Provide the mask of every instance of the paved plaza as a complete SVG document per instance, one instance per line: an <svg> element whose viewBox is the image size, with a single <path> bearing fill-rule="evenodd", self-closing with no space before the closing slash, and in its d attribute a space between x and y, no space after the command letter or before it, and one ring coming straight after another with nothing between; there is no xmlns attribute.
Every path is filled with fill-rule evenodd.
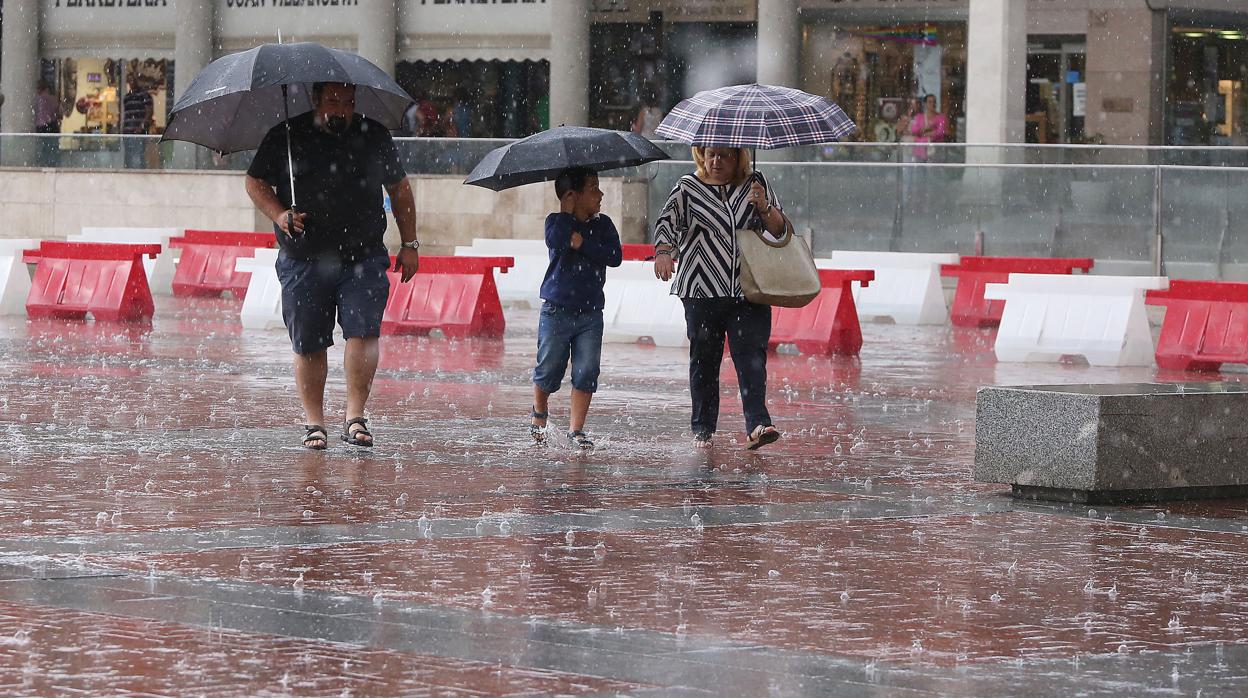
<svg viewBox="0 0 1248 698"><path fill-rule="evenodd" d="M1201 376L1065 364L997 364L989 331L868 324L861 359L774 354L769 366L771 411L785 437L759 452L745 452L735 378L726 361L723 415L714 449L690 445L686 350L609 344L588 427L599 448L590 455L574 454L561 438L536 448L527 434L537 310L510 309L504 341L386 336L370 409L377 446L369 451L332 440L328 452L304 450L285 332L242 332L236 301L161 298L153 327L0 319L0 693L7 695L805 695L1245 695L1248 683L1248 501L1095 507L1015 502L1005 486L973 483L975 392L981 385L1209 379ZM552 432L566 425L567 387L552 399ZM341 369L330 370L331 415L342 415Z"/></svg>

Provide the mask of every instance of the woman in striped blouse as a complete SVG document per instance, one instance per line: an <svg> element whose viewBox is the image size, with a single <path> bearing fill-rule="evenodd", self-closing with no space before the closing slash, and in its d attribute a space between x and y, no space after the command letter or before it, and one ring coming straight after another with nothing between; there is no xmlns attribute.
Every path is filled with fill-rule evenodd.
<svg viewBox="0 0 1248 698"><path fill-rule="evenodd" d="M696 445L709 446L717 427L720 400L719 379L725 336L737 371L746 424L747 447L753 450L780 438L766 407L766 364L771 322L771 307L747 302L741 289L735 229L748 227L756 214L767 232L779 240L789 225L776 198L760 174L753 173L748 150L743 148L693 147L696 172L683 176L672 190L655 228L655 274L664 282L675 276L672 293L680 297L684 306L690 347L691 426Z"/></svg>

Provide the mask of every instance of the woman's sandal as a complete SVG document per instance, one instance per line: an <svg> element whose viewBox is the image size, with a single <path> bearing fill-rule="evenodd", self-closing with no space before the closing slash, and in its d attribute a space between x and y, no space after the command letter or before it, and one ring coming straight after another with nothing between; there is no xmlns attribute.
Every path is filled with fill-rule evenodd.
<svg viewBox="0 0 1248 698"><path fill-rule="evenodd" d="M326 450L328 442L327 432L324 426L312 424L313 425L304 425L305 433L302 443L304 447L314 450Z"/></svg>
<svg viewBox="0 0 1248 698"><path fill-rule="evenodd" d="M582 450L586 451L593 450L594 444L584 432L580 430L576 430L572 431L569 431L567 435L571 442Z"/></svg>
<svg viewBox="0 0 1248 698"><path fill-rule="evenodd" d="M756 450L761 447L768 444L773 443L780 438L780 432L771 425L758 425L751 433L747 442L746 448L749 450Z"/></svg>
<svg viewBox="0 0 1248 698"><path fill-rule="evenodd" d="M372 433L367 430L367 419L363 417L358 417L345 421L343 429L342 440L347 443L352 445L364 447L373 447ZM361 429L351 431L352 425L360 425ZM360 440L361 436L367 437L367 440Z"/></svg>
<svg viewBox="0 0 1248 698"><path fill-rule="evenodd" d="M538 444L545 442L546 428L546 424L540 425L531 422L530 427L530 434L534 442ZM539 419L546 423L549 417L549 412L538 412L535 407L531 407L531 419Z"/></svg>

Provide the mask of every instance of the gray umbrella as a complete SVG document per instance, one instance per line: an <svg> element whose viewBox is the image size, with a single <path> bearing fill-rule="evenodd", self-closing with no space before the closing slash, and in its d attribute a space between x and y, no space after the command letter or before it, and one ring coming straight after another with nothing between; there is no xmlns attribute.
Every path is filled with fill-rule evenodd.
<svg viewBox="0 0 1248 698"><path fill-rule="evenodd" d="M394 130L399 127L405 110L413 100L385 71L356 54L311 43L287 44L267 44L213 61L198 74L175 105L163 139L194 142L223 154L257 148L270 129L288 119L312 110L310 85L317 82L336 82L356 85L356 111Z"/></svg>
<svg viewBox="0 0 1248 698"><path fill-rule="evenodd" d="M634 133L595 128L563 126L541 132L493 150L472 170L465 183L484 187L496 191L526 184L554 179L563 170L572 167L581 167L599 171L628 167L669 158L665 152L643 137Z"/></svg>
<svg viewBox="0 0 1248 698"><path fill-rule="evenodd" d="M319 82L355 84L355 111L379 122L391 130L398 128L404 113L413 100L385 71L357 54L305 42L288 44L268 44L217 59L198 73L173 108L171 118L161 140L187 141L204 146L223 154L257 148L270 129L283 122L287 123L287 143L289 160L289 118L313 110L309 85ZM292 165L289 169L292 210L296 207Z"/></svg>

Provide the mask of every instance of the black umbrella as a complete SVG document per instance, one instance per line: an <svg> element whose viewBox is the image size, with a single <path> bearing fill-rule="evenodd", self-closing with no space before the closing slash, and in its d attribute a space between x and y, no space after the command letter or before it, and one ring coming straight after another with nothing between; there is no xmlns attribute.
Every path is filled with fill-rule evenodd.
<svg viewBox="0 0 1248 698"><path fill-rule="evenodd" d="M163 139L194 142L223 154L257 148L269 129L289 118L312 110L310 87L315 82L334 82L356 85L355 111L381 123L391 130L399 128L405 110L413 100L385 71L356 54L311 43L287 44L267 44L213 61L194 77L186 91L174 106Z"/></svg>
<svg viewBox="0 0 1248 698"><path fill-rule="evenodd" d="M665 152L643 137L634 133L595 128L562 126L535 134L496 149L487 154L465 180L465 184L471 184L497 191L526 184L554 179L563 170L573 167L581 167L599 171L628 167L669 158Z"/></svg>

